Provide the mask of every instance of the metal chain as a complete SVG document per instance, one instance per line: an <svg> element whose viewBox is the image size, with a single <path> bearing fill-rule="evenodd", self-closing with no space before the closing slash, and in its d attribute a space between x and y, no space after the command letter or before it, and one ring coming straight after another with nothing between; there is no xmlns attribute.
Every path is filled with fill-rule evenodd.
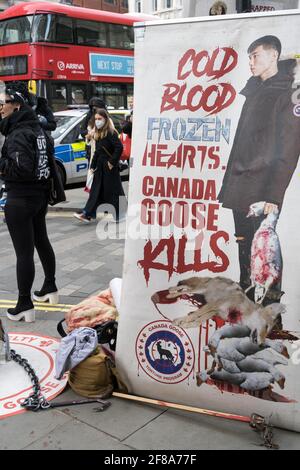
<svg viewBox="0 0 300 470"><path fill-rule="evenodd" d="M255 431L260 433L263 442L264 443L260 445L263 446L267 448L275 449L279 449L279 445L275 444L273 441L274 436L273 433L273 427L270 423L266 421L264 417L255 413L251 415L250 425Z"/></svg>
<svg viewBox="0 0 300 470"><path fill-rule="evenodd" d="M46 399L41 393L40 382L39 384L39 379L35 371L26 359L21 357L21 355L17 354L15 350L10 350L10 355L11 359L22 367L23 367L25 371L29 376L33 385L33 393L21 403L21 406L29 410L33 411L37 411L41 409L48 409L50 406L49 402Z"/></svg>

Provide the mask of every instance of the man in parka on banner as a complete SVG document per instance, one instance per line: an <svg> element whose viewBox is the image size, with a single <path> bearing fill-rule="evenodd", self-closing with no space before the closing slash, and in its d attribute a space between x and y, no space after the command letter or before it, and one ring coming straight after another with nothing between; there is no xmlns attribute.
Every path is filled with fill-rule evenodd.
<svg viewBox="0 0 300 470"><path fill-rule="evenodd" d="M236 240L239 246L240 286L246 290L251 284L250 276L251 246L254 235L264 218L270 213L281 210L285 193L297 164L300 151L300 118L295 111L295 104L292 96L295 90L293 86L296 60L292 59L279 61L281 50L281 42L277 37L269 35L259 38L250 45L248 49L250 69L253 76L249 79L241 94L245 96L246 100L243 106L233 144L222 185L218 198L224 207L232 209L234 219ZM281 288L281 272L278 282L269 289L263 303L279 302L282 295ZM265 202L263 215L259 217L247 217L250 205L261 201ZM249 295L252 299L253 293L251 288Z"/></svg>

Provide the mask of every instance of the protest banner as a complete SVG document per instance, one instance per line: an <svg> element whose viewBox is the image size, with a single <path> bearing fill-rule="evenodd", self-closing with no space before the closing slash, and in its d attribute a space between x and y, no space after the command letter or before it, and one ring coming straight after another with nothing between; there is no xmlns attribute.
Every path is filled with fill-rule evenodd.
<svg viewBox="0 0 300 470"><path fill-rule="evenodd" d="M300 271L299 206L300 192L298 159L300 152L299 29L300 13L273 13L192 19L142 24L136 28L135 69L135 92L132 154L134 158L129 195L129 207L117 352L117 362L132 392L139 395L232 413L245 414L257 413L272 417L272 424L299 431L300 374L299 307L300 303L299 276Z"/></svg>

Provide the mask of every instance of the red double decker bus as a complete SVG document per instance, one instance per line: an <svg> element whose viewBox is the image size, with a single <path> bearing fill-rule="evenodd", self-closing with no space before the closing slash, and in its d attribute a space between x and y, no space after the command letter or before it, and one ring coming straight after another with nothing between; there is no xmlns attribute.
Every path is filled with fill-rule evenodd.
<svg viewBox="0 0 300 470"><path fill-rule="evenodd" d="M101 96L107 104L116 108L123 107L127 108L133 95L133 64L134 40L133 23L148 18L88 9L61 4L42 2L20 3L8 9L0 15L0 80L7 82L14 80L27 81L32 90L41 96L47 97L50 105L55 110L65 109L69 105L79 105L87 103L91 96Z"/></svg>

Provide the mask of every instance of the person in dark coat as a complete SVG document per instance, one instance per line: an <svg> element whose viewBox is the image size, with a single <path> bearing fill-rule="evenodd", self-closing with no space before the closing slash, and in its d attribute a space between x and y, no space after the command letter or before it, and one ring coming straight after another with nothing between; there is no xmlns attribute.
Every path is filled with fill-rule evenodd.
<svg viewBox="0 0 300 470"><path fill-rule="evenodd" d="M55 282L55 256L47 234L46 223L45 219L48 205L50 171L47 142L45 135L33 110L25 103L25 99L20 92L7 88L3 96L1 96L0 109L2 119L0 123L0 131L5 137L0 160L0 177L4 179L7 193L7 201L5 207L5 216L7 225L14 247L17 259L17 279L19 295L16 307L8 309L7 316L10 320L18 321L24 319L28 322L34 321L34 308L31 298L31 290L35 274L34 257L34 248L37 249L44 271L45 279L42 291L46 294L57 294L57 288Z"/></svg>
<svg viewBox="0 0 300 470"><path fill-rule="evenodd" d="M35 111L38 117L41 127L47 132L50 137L50 133L56 129L57 125L52 111L48 104L47 99L42 97L37 97L36 100L36 105L32 107Z"/></svg>
<svg viewBox="0 0 300 470"><path fill-rule="evenodd" d="M86 137L88 133L88 127L89 123L97 110L98 109L105 109L106 111L106 105L104 101L100 98L95 96L96 97L92 97L89 101L89 110L86 116L81 125L80 132L83 138L87 138ZM86 157L88 161L89 162L90 162L91 154L90 152L91 150L90 146L86 146Z"/></svg>
<svg viewBox="0 0 300 470"><path fill-rule="evenodd" d="M101 98L97 97L92 97L89 101L89 110L81 126L81 132L80 130L81 135L85 138L88 132L88 125L92 117L93 116L94 116L97 109L105 109L106 111L106 105L104 101Z"/></svg>
<svg viewBox="0 0 300 470"><path fill-rule="evenodd" d="M281 210L285 193L297 164L300 151L300 119L294 112L295 105L292 100L295 63L294 59L278 61L281 51L281 42L276 36L265 36L255 41L249 46L248 51L252 76L248 81L241 93L246 99L240 117L226 171L218 198L224 207L232 209L235 226L235 234L239 247L240 285L244 290L250 286L250 276L251 246L254 235L259 226L266 215L277 210ZM250 204L265 201L264 216L247 218ZM269 290L265 302L279 300L282 294L280 280L278 285Z"/></svg>
<svg viewBox="0 0 300 470"><path fill-rule="evenodd" d="M124 134L128 135L128 136L131 140L132 136L132 125L133 115L133 111L131 111L130 114L123 125L121 129Z"/></svg>
<svg viewBox="0 0 300 470"><path fill-rule="evenodd" d="M9 88L18 92L22 95L25 101L25 104L29 105L35 112L40 122L42 128L47 134L50 138L51 131L54 131L57 127L53 112L49 106L47 99L43 97L39 97L29 91L27 86L25 82L19 81L14 81L9 83Z"/></svg>
<svg viewBox="0 0 300 470"><path fill-rule="evenodd" d="M120 207L120 199L123 203L125 197L119 172L119 161L123 150L123 146L108 114L105 109L99 109L96 113L94 118L95 126L94 132L95 146L95 151L92 158L89 171L93 172L93 181L87 203L84 209L80 212L73 215L83 222L89 222L96 217L97 208L102 204L113 206L112 207L117 223L119 218L123 216L122 212L124 208Z"/></svg>

